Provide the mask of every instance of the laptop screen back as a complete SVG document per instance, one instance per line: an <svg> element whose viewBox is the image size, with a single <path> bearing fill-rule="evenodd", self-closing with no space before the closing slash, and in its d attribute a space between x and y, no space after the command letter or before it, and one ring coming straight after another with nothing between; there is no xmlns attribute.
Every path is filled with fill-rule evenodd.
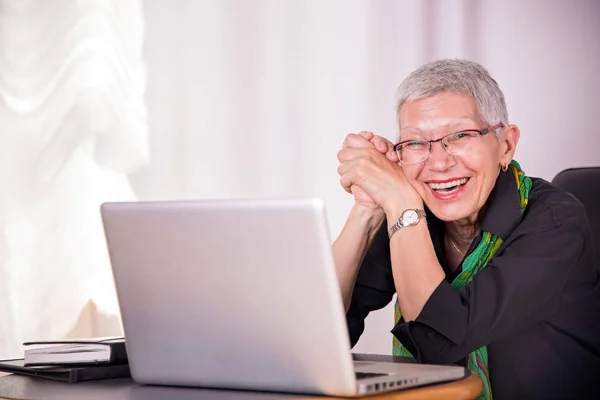
<svg viewBox="0 0 600 400"><path fill-rule="evenodd" d="M122 315L133 378L140 383L164 384L319 393L353 394L356 388L346 324L332 257L323 204L318 200L228 200L219 201L106 203L102 207L102 217Z"/></svg>

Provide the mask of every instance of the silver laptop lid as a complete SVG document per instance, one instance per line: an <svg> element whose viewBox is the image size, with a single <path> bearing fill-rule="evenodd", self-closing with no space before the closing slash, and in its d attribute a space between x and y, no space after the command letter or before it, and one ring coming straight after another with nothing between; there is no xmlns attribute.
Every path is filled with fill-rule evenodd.
<svg viewBox="0 0 600 400"><path fill-rule="evenodd" d="M102 217L120 305L133 378L140 383L184 385L350 395L357 393L345 318L334 267L323 203L316 199L305 200L251 200L109 203L102 205Z"/></svg>

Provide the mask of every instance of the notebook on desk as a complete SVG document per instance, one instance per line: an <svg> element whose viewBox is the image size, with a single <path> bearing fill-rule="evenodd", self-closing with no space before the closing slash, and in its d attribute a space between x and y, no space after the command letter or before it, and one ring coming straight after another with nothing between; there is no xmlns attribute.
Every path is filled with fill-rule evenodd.
<svg viewBox="0 0 600 400"><path fill-rule="evenodd" d="M80 365L74 366L26 366L23 359L0 360L0 372L4 372L34 377L71 383L94 380L108 379L130 377L130 372L128 364L113 365L109 364L105 365L88 365L84 366Z"/></svg>
<svg viewBox="0 0 600 400"><path fill-rule="evenodd" d="M105 233L122 316L132 377L137 383L259 390L347 396L357 396L459 379L469 373L463 367L384 362L353 362L344 311L335 272L323 204L320 200L206 201L106 203L101 210Z"/></svg>
<svg viewBox="0 0 600 400"><path fill-rule="evenodd" d="M128 362L126 353L125 340L123 337L113 337L109 338L96 338L72 340L42 341L35 341L25 342L24 360L25 366L46 365L63 365L86 364L124 364Z"/></svg>

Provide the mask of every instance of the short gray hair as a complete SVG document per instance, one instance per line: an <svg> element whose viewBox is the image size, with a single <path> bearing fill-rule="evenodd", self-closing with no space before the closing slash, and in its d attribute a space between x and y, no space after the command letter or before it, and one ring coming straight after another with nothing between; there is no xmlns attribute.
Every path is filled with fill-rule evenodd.
<svg viewBox="0 0 600 400"><path fill-rule="evenodd" d="M479 64L471 61L458 59L443 59L427 63L411 73L400 85L396 94L396 108L398 124L400 124L399 117L400 107L407 101L417 100L433 96L443 92L455 92L468 94L473 98L477 106L481 122L490 125L501 123L508 126L508 113L504 96L497 83L485 68ZM499 129L495 133L499 136Z"/></svg>

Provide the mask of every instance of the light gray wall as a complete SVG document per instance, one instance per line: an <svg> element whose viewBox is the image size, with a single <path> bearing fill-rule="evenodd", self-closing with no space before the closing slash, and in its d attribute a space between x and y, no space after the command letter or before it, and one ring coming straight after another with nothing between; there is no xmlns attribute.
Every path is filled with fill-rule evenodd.
<svg viewBox="0 0 600 400"><path fill-rule="evenodd" d="M486 65L506 94L511 122L520 126L522 135L516 158L528 174L549 179L568 166L600 165L597 113L600 63L600 2L592 0L570 1L440 1L402 2L391 1L256 2L166 1L145 2L145 60L148 70L147 102L151 147L151 163L132 179L140 198L279 196L319 196L325 198L333 237L339 232L352 201L338 186L335 155L346 133L367 128L393 140L396 132L392 99L396 87L409 72L427 60L442 57L469 57ZM369 316L367 329L356 350L360 351L390 353L392 318L390 307Z"/></svg>

